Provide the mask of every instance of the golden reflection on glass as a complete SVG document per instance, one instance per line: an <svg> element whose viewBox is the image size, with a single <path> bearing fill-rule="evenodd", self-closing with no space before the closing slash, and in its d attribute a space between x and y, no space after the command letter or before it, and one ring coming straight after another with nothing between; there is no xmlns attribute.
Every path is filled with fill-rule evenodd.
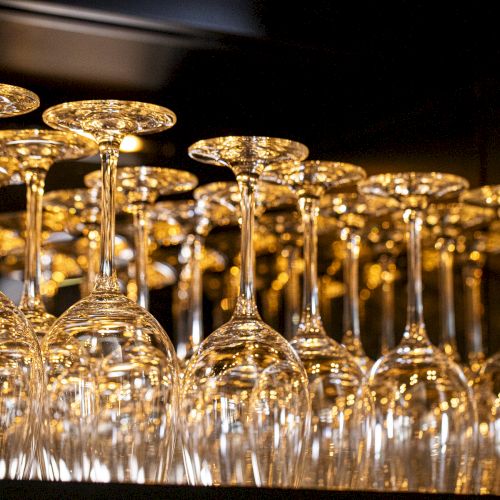
<svg viewBox="0 0 500 500"><path fill-rule="evenodd" d="M129 166L118 169L117 176L117 190L124 196L122 209L133 216L135 256L135 267L134 280L136 291L137 303L145 309L149 309L149 290L147 278L147 266L149 255L149 247L150 221L149 212L159 196L162 196L185 192L193 189L198 182L195 176L185 171L167 168L147 166ZM101 171L95 171L86 175L84 180L87 187L101 189Z"/></svg>
<svg viewBox="0 0 500 500"><path fill-rule="evenodd" d="M436 492L471 492L471 487L476 434L476 413L472 392L460 367L428 340L423 317L420 247L423 218L431 198L443 198L466 188L468 184L465 179L450 174L410 172L372 176L358 185L361 194L372 195L398 202L404 211L403 216L408 228L408 293L407 322L402 340L398 346L377 361L370 372L368 387L374 399L375 417L371 430L372 459L368 487L378 490Z"/></svg>
<svg viewBox="0 0 500 500"><path fill-rule="evenodd" d="M0 131L0 147L8 156L17 160L18 168L27 187L26 235L24 288L19 307L30 322L40 340L48 331L56 318L47 312L40 293L41 279L41 268L40 264L42 231L42 200L44 195L46 175L53 163L64 160L77 159L95 154L98 150L96 142L73 132L35 129Z"/></svg>
<svg viewBox="0 0 500 500"><path fill-rule="evenodd" d="M267 164L271 162L306 158L308 151L304 145L289 140L255 136L241 137L231 136L200 141L189 147L189 156L198 161L232 168L237 178L241 194L240 206L242 223L240 294L231 320L206 338L188 363L182 384L181 413L186 468L190 484L216 485L223 484L235 484L265 486L299 486L302 477L303 453L310 416L310 403L307 388L307 376L299 359L286 340L262 321L255 302L253 237L255 198L258 179Z"/></svg>
<svg viewBox="0 0 500 500"><path fill-rule="evenodd" d="M41 354L36 335L26 318L7 296L0 292L0 385L1 389L0 408L0 479L19 479L28 478L32 473L32 465L35 460L39 465L39 477L46 478L45 462L43 454L45 450L45 433L42 425L45 418L43 403L44 383L44 374ZM22 88L0 83L0 118L26 113L38 107L39 99L35 94ZM9 160L3 160L0 170L0 184L5 185L9 182L12 172L9 168Z"/></svg>
<svg viewBox="0 0 500 500"><path fill-rule="evenodd" d="M317 161L275 163L264 172L264 179L289 186L298 197L304 231L304 271L302 315L294 338L291 343L303 362L309 377L309 388L312 404L312 413L309 445L307 449L303 486L311 488L362 488L366 477L368 463L366 459L367 444L366 440L372 409L369 393L364 389L362 372L357 362L347 349L327 336L319 311L317 275L317 222L321 198L327 189L356 182L364 178L366 174L360 167L339 162Z"/></svg>
<svg viewBox="0 0 500 500"><path fill-rule="evenodd" d="M174 348L164 330L151 314L120 293L114 265L116 173L120 144L125 135L159 132L174 126L175 114L164 107L132 101L101 100L64 103L44 111L43 119L51 127L90 135L98 142L102 164L100 269L92 293L69 308L54 324L42 343L42 350L46 360L51 457L55 480L150 483L165 482L174 449L178 399L178 371Z"/></svg>

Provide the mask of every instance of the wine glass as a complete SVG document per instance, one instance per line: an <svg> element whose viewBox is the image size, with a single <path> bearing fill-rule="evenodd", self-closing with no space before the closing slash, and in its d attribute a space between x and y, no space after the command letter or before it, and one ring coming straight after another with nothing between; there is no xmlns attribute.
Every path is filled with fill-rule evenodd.
<svg viewBox="0 0 500 500"><path fill-rule="evenodd" d="M24 114L32 111L38 108L40 104L38 96L34 93L26 89L12 85L0 83L0 118L5 118Z"/></svg>
<svg viewBox="0 0 500 500"><path fill-rule="evenodd" d="M454 255L458 238L465 231L470 231L491 220L493 214L486 212L483 208L455 202L450 203L437 203L430 206L427 211L425 222L433 231L433 235L437 238L435 246L439 254L439 292L440 314L440 336L439 347L456 362L460 362L460 357L456 340L454 294Z"/></svg>
<svg viewBox="0 0 500 500"><path fill-rule="evenodd" d="M45 377L40 349L35 333L26 318L7 296L0 292L0 382L2 389L2 396L0 400L0 479L26 479L32 471L32 464L35 458L42 465L40 477L45 477L46 473L43 454L45 436L42 425L44 418L43 395ZM0 84L0 118L26 113L37 108L39 104L39 98L28 90L5 84ZM12 163L8 160L3 160L0 170L0 183L7 184L13 174Z"/></svg>
<svg viewBox="0 0 500 500"><path fill-rule="evenodd" d="M120 293L113 262L115 229L115 196L116 174L120 143L126 134L161 132L175 124L175 115L168 108L132 101L98 100L63 103L48 109L43 114L44 121L54 128L84 133L93 137L99 145L102 163L100 270L92 293L72 306L56 321L42 342L46 365L52 462L56 479L109 482L161 482L165 480L173 452L178 400L178 372L174 349L166 333L152 315Z"/></svg>
<svg viewBox="0 0 500 500"><path fill-rule="evenodd" d="M480 369L475 392L478 401L479 435L478 451L479 451L476 486L480 493L500 494L500 476L498 472L500 464L500 435L499 431L500 425L500 351L487 358ZM500 185L490 185L464 192L460 199L464 203L494 210L500 218Z"/></svg>
<svg viewBox="0 0 500 500"><path fill-rule="evenodd" d="M251 136L230 136L199 141L188 148L190 157L205 163L229 167L234 171L241 191L242 242L241 249L240 293L232 319L205 339L186 366L181 393L181 430L183 434L185 465L190 484L216 485L221 484L238 484L264 486L296 486L300 483L303 455L303 445L307 435L310 413L310 404L307 387L307 376L297 355L283 338L260 319L255 300L253 235L255 196L258 179L267 164L273 161L305 158L309 152L304 145L290 140Z"/></svg>
<svg viewBox="0 0 500 500"><path fill-rule="evenodd" d="M359 258L362 234L369 220L387 215L395 206L385 200L364 197L355 193L339 193L326 196L321 204L321 211L323 215L333 217L341 229L341 238L346 244L346 256L343 261L344 267L344 281L346 288L346 292L344 296L343 325L343 332L342 343L353 356L360 366L363 372L367 373L373 364L372 360L367 356L362 345L361 336L359 308Z"/></svg>
<svg viewBox="0 0 500 500"><path fill-rule="evenodd" d="M189 191L197 185L197 177L185 171L167 168L144 166L130 166L118 169L117 178L117 188L124 196L123 210L133 215L135 254L135 281L137 289L137 303L145 309L149 309L149 292L147 280L147 272L149 237L149 212L159 196L167 195ZM86 175L84 181L88 188L101 188L101 171L95 171Z"/></svg>
<svg viewBox="0 0 500 500"><path fill-rule="evenodd" d="M51 213L63 218L65 222L65 230L71 234L82 235L86 242L83 253L81 240L76 244L78 253L85 256L84 260L85 278L82 284L82 296L88 295L92 290L99 263L100 197L100 189L96 188L91 189L77 188L51 191L44 196L43 207L47 213Z"/></svg>
<svg viewBox="0 0 500 500"><path fill-rule="evenodd" d="M337 186L354 183L365 177L365 171L359 167L344 162L312 161L276 163L264 172L263 178L270 182L282 183L289 186L297 195L304 229L304 260L303 303L301 319L295 337L291 343L305 365L309 380L309 389L312 403L311 436L307 452L303 486L317 488L340 488L361 487L365 472L365 433L363 427L370 421L371 407L369 395L363 388L363 374L355 359L346 348L326 335L319 311L317 276L317 223L320 199L327 189Z"/></svg>
<svg viewBox="0 0 500 500"><path fill-rule="evenodd" d="M42 202L45 186L45 179L48 171L54 162L73 159L77 159L95 154L98 149L95 142L74 132L36 129L27 129L23 130L0 130L0 149L8 156L17 160L19 168L27 188L26 235L24 287L19 307L30 322L40 340L45 335L56 318L46 311L40 291L41 272Z"/></svg>
<svg viewBox="0 0 500 500"><path fill-rule="evenodd" d="M402 215L392 211L390 215L378 224L373 225L367 235L367 239L370 243L373 251L378 260L380 266L381 296L381 322L380 349L381 355L385 355L396 346L395 331L395 282L399 275L396 264L396 260L400 253L404 239L404 235Z"/></svg>
<svg viewBox="0 0 500 500"><path fill-rule="evenodd" d="M428 340L423 317L420 247L423 216L431 199L443 199L466 188L469 182L452 174L408 172L373 176L357 185L363 195L371 195L398 202L404 211L403 216L408 228L408 293L407 324L400 344L374 364L368 380L368 387L374 399L375 415L371 431L372 463L368 487L385 490L404 490L430 492L468 492L470 487L476 430L476 414L472 392L460 367Z"/></svg>

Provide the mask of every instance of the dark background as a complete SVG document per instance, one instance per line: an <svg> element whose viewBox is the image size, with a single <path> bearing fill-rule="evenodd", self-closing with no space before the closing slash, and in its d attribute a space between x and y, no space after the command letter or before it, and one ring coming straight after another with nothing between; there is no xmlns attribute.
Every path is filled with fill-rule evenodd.
<svg viewBox="0 0 500 500"><path fill-rule="evenodd" d="M122 0L37 2L0 0L0 81L23 86L40 94L42 105L38 112L1 122L2 129L41 126L41 112L49 106L68 100L111 98L135 99L167 106L175 111L179 121L172 130L147 138L146 148L140 155L122 154L121 164L155 164L187 169L199 176L201 184L218 179L234 179L230 171L197 164L187 157L186 148L197 139L229 134L273 135L299 140L310 147L310 158L348 161L363 166L369 174L397 170L439 170L466 176L472 187L499 182L500 74L497 12L485 2L468 3L462 7L448 2L299 2L235 0L129 1ZM500 312L495 299L500 291L498 258L488 257L485 282L487 341L491 352L498 347L497 331ZM48 174L47 190L82 186L83 174L98 167L96 158L89 161L57 163ZM435 274L427 277L427 321L432 337L438 331ZM24 188L8 188L0 190L0 211L24 210ZM368 318L363 335L369 352L376 356L378 325ZM165 310L166 295L153 294L152 310L169 329L171 321ZM398 287L398 331L402 331L404 316L404 271ZM463 324L457 316L458 334L463 336ZM337 322L331 326L334 337L339 335Z"/></svg>

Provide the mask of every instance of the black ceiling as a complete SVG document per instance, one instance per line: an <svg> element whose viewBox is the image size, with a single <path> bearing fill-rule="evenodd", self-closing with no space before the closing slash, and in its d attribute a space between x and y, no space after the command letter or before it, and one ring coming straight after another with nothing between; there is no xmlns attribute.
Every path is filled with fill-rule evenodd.
<svg viewBox="0 0 500 500"><path fill-rule="evenodd" d="M178 123L172 130L148 138L148 148L139 155L123 155L121 164L158 164L186 168L198 174L202 183L218 178L232 178L231 172L200 166L186 157L187 145L201 138L230 134L272 135L298 139L309 146L312 158L350 161L366 167L369 173L405 169L443 170L466 175L473 185L500 181L495 164L497 153L495 138L499 123L499 44L495 24L496 16L483 5L449 6L428 2L296 2L236 0L130 1L119 0L34 2L0 0L0 79L4 82L25 86L39 93L42 101L41 111L2 122L2 128L40 126L42 110L61 101L89 98L119 98L143 100L171 107L178 115ZM80 186L83 173L96 166L68 163L54 166L48 178L48 188Z"/></svg>

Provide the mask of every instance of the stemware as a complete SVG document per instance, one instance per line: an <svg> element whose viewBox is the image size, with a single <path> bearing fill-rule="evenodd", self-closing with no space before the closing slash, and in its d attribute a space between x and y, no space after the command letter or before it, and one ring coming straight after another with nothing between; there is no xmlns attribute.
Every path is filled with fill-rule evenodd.
<svg viewBox="0 0 500 500"><path fill-rule="evenodd" d="M488 358L482 365L480 369L475 392L478 402L479 435L478 452L477 482L476 486L480 493L500 494L500 477L498 473L500 462L500 351ZM473 205L493 209L500 218L500 185L489 185L462 193L461 202Z"/></svg>
<svg viewBox="0 0 500 500"><path fill-rule="evenodd" d="M400 203L408 230L408 291L407 324L400 344L374 364L368 380L368 387L374 399L375 416L371 430L372 462L368 487L385 490L402 490L436 492L468 492L470 487L476 428L476 417L473 396L462 370L439 349L431 345L427 335L423 315L420 246L420 238L423 216L430 199L443 199L466 188L468 184L465 179L451 174L409 172L377 175L359 183L358 188L362 194L377 196Z"/></svg>
<svg viewBox="0 0 500 500"><path fill-rule="evenodd" d="M18 479L27 478L31 473L34 459L42 466L41 477L46 475L43 453L45 435L43 431L42 423L44 419L43 394L45 377L40 349L36 336L30 324L21 312L8 297L0 292L0 380L2 391L0 402L0 479ZM6 84L0 84L0 118L25 113L37 108L39 104L38 96L27 90ZM3 161L0 171L0 182L4 185L8 183L13 172L9 168L9 161Z"/></svg>
<svg viewBox="0 0 500 500"><path fill-rule="evenodd" d="M65 230L70 234L83 235L86 241L84 252L79 254L85 255L84 263L85 279L82 283L82 296L88 295L92 289L98 267L99 253L100 205L100 189L96 188L91 189L78 188L74 189L56 190L45 194L43 201L44 212L55 214L64 219L65 223ZM77 251L81 250L82 243L77 243Z"/></svg>
<svg viewBox="0 0 500 500"><path fill-rule="evenodd" d="M258 179L267 164L271 162L306 158L308 151L303 144L284 139L249 136L230 136L199 141L189 147L189 155L198 161L233 168L241 191L241 255L240 294L231 320L206 338L187 364L182 385L181 412L186 470L190 484L240 484L264 486L296 486L300 483L304 443L309 425L310 405L307 387L307 375L297 355L283 338L260 319L255 300L254 285L254 253L252 240L254 223L255 194Z"/></svg>
<svg viewBox="0 0 500 500"><path fill-rule="evenodd" d="M325 215L335 218L341 229L341 239L346 243L346 255L343 262L344 266L344 281L346 288L346 292L344 296L343 331L342 343L354 357L364 373L368 372L374 362L366 354L362 345L359 308L359 258L362 233L369 219L378 218L388 214L390 210L394 209L394 205L387 201L382 201L376 198L366 198L356 193L341 193L326 196L322 202L321 212Z"/></svg>
<svg viewBox="0 0 500 500"><path fill-rule="evenodd" d="M424 222L433 229L433 235L437 238L435 246L439 254L439 292L440 314L440 336L439 347L456 362L461 361L456 340L454 295L454 256L458 238L464 231L471 230L480 226L492 218L492 214L487 212L482 208L455 202L456 203L437 203L429 207Z"/></svg>
<svg viewBox="0 0 500 500"><path fill-rule="evenodd" d="M365 171L359 167L345 163L321 161L276 163L264 172L264 179L288 185L297 194L304 230L304 270L302 315L295 337L291 343L305 365L309 380L309 388L312 405L311 434L307 454L303 485L309 487L334 488L348 488L352 485L361 486L365 472L365 447L363 426L369 422L371 409L369 397L363 387L363 374L355 359L345 348L326 335L319 310L317 275L317 223L320 199L327 189L337 186L354 183L365 177Z"/></svg>
<svg viewBox="0 0 500 500"><path fill-rule="evenodd" d="M398 213L391 212L390 217L378 224L374 225L368 233L367 238L371 245L373 251L378 258L380 267L381 295L381 322L380 349L381 355L385 355L396 346L395 329L395 285L398 275L396 260L401 251L404 238L404 232L399 226L403 223L398 224L396 220Z"/></svg>
<svg viewBox="0 0 500 500"><path fill-rule="evenodd" d="M167 168L146 166L130 166L118 169L117 178L117 188L124 196L123 210L133 215L135 255L135 282L137 289L137 303L145 309L149 309L149 292L147 280L147 272L149 240L149 212L158 197L192 190L197 184L197 177L185 171ZM88 188L101 188L101 171L95 171L85 175L84 181Z"/></svg>
<svg viewBox="0 0 500 500"><path fill-rule="evenodd" d="M12 85L0 83L0 118L5 118L13 116L20 115L30 112L38 108L40 104L38 96L34 93L24 88Z"/></svg>
<svg viewBox="0 0 500 500"><path fill-rule="evenodd" d="M206 189L203 185L194 191L195 200L185 200L160 202L155 205L154 216L157 221L173 221L181 227L185 237L182 243L179 255L179 261L184 263L179 279L179 283L175 305L177 354L182 369L192 355L198 348L203 339L203 263L206 253L205 240L215 224L224 225L230 222L232 215L226 207L202 196Z"/></svg>
<svg viewBox="0 0 500 500"><path fill-rule="evenodd" d="M165 480L173 452L178 400L178 370L173 347L166 333L152 315L120 293L113 262L115 229L115 196L116 174L120 143L125 135L158 132L173 127L176 118L173 112L160 106L131 101L101 100L64 103L48 109L43 114L44 122L55 128L90 135L98 142L102 162L100 270L92 293L69 308L54 324L42 342L46 365L52 461L55 478L61 480L148 482L161 482Z"/></svg>
<svg viewBox="0 0 500 500"><path fill-rule="evenodd" d="M19 307L33 327L39 339L45 335L56 318L46 311L40 291L41 271L40 263L41 253L42 225L42 201L44 194L46 175L53 163L64 160L77 159L95 154L98 150L95 142L74 132L36 129L27 129L23 130L0 130L0 149L11 158L15 158L18 162L18 167L27 186L26 235L24 288Z"/></svg>

